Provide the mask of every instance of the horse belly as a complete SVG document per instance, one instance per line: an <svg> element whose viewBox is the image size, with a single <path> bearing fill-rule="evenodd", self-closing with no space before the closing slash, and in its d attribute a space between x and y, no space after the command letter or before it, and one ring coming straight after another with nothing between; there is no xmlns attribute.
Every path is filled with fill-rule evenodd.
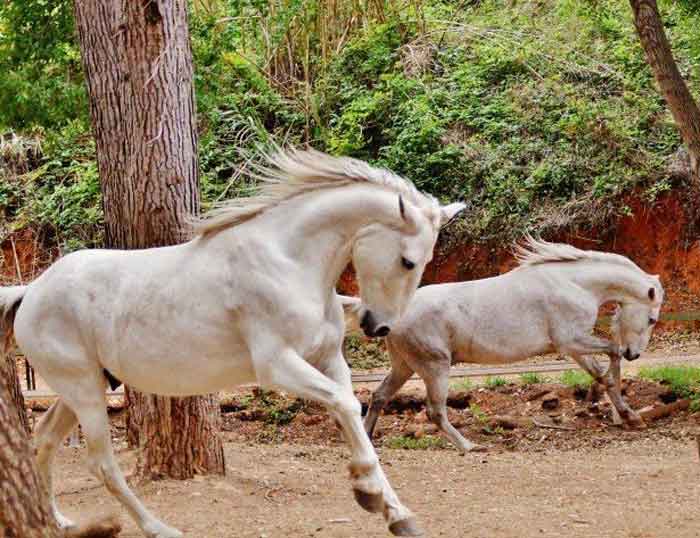
<svg viewBox="0 0 700 538"><path fill-rule="evenodd" d="M478 331L470 336L470 340L467 345L463 345L453 354L455 362L460 362L486 364L499 364L515 362L540 354L552 351L550 341L546 333L538 330L534 327L524 329L502 327L492 331Z"/></svg>
<svg viewBox="0 0 700 538"><path fill-rule="evenodd" d="M210 393L255 381L255 375L250 358L245 347L230 337L222 340L201 338L191 335L190 339L152 341L126 342L119 346L118 354L112 353L102 359L102 365L123 382L143 392L173 396L180 396Z"/></svg>

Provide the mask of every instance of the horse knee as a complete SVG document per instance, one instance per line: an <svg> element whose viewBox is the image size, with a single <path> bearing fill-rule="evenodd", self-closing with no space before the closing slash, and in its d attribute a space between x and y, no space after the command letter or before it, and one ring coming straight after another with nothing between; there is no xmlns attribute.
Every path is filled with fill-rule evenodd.
<svg viewBox="0 0 700 538"><path fill-rule="evenodd" d="M353 395L339 395L341 396L334 397L331 406L333 410L342 415L361 417L362 407L358 399Z"/></svg>
<svg viewBox="0 0 700 538"><path fill-rule="evenodd" d="M445 409L440 406L432 405L428 405L426 408L426 413L429 420L436 425L440 425L446 417Z"/></svg>
<svg viewBox="0 0 700 538"><path fill-rule="evenodd" d="M370 405L371 409L377 412L381 411L385 406L387 402L387 398L382 395L378 395L377 393L373 393L371 398Z"/></svg>

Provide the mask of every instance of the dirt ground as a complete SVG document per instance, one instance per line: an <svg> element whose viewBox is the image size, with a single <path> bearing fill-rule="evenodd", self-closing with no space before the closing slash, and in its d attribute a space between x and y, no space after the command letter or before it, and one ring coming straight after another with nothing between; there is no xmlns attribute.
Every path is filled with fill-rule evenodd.
<svg viewBox="0 0 700 538"><path fill-rule="evenodd" d="M696 538L700 529L700 511L696 508L700 492L699 467L696 443L687 436L677 439L653 434L633 441L612 442L600 449L552 450L541 452L502 452L461 456L453 450L430 451L380 450L385 471L404 502L416 513L428 536L491 538L567 537ZM388 537L381 516L364 513L353 501L346 477L347 454L341 447L248 444L226 443L227 474L226 478L199 478L184 482L164 481L135 486L137 492L157 515L184 531L187 537L209 538L268 537ZM140 536L139 531L113 499L90 477L82 464L84 449L62 448L57 463L59 503L68 515L79 520L89 515L119 513L125 526L121 536L128 538ZM133 454L123 451L118 456L127 471L133 464Z"/></svg>
<svg viewBox="0 0 700 538"><path fill-rule="evenodd" d="M576 537L597 538L694 538L700 535L700 479L699 453L700 414L686 408L650 422L645 430L623 429L612 425L609 404L588 401L586 391L551 381L526 386L516 382L494 387L456 385L452 390L448 410L451 421L470 439L490 447L488 452L461 456L437 434L425 416L423 383L410 383L379 419L376 442L384 469L403 501L415 512L427 537L482 538ZM151 510L168 523L181 529L187 538L366 537L390 536L380 516L365 513L355 504L347 478L348 453L331 419L317 406L289 397L248 387L227 395L222 401L227 476L222 478L199 477L183 482L166 480L132 485ZM102 514L118 514L124 525L123 538L142 536L125 511L86 470L84 445L80 448L61 447L56 467L58 503L68 516L81 521ZM665 385L628 376L623 385L627 400L638 410L671 405L680 398ZM129 475L135 465L135 454L125 448L122 412L112 412L113 438L123 470ZM508 417L516 424L512 429L492 421L496 417ZM368 387L357 387L358 398L368 401ZM556 406L546 405L555 395Z"/></svg>

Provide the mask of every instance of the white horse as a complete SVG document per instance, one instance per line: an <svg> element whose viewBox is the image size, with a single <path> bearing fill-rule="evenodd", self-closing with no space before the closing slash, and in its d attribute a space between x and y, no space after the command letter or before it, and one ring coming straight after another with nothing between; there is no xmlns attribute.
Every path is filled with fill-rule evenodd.
<svg viewBox="0 0 700 538"><path fill-rule="evenodd" d="M357 502L369 512L381 512L395 535L414 535L419 532L413 515L399 500L380 467L376 454L361 424L361 406L353 394L349 370L340 352L344 330L342 306L333 286L350 260L356 268L362 297L361 320L367 335L386 335L402 313L416 289L425 266L431 258L440 225L463 207L461 203L443 207L399 176L354 159L330 157L315 151L292 151L276 153L260 171L265 182L260 195L231 201L198 223L194 240L176 246L135 251L89 250L73 253L58 261L29 286L0 289L0 316L6 338L14 331L16 341L41 376L61 397L42 418L36 433L39 469L49 488L55 516L64 527L73 524L56 510L51 484L51 465L56 449L78 421L87 440L89 467L127 509L147 537L175 538L183 535L151 515L129 488L113 456L105 399L107 377L115 377L143 392L175 396L211 393L251 381L323 403L338 421L351 448L350 476Z"/></svg>
<svg viewBox="0 0 700 538"><path fill-rule="evenodd" d="M568 354L605 389L618 415L630 424L643 425L641 418L624 401L620 392L620 356L633 361L646 348L665 293L657 276L647 274L626 257L615 254L580 250L568 245L538 241L528 237L525 247L518 248L519 267L503 275L475 281L426 286L418 290L404 315L386 340L392 364L390 372L373 394L365 421L365 429L371 437L380 411L415 371L426 383L426 408L429 419L440 428L462 452L484 449L466 440L448 421L446 410L449 370L452 363L510 363L543 353L556 352ZM613 342L591 335L600 305L613 300L620 305L612 323ZM592 357L584 356L597 353L609 354L612 363L607 371ZM359 301L343 297L347 313L358 307Z"/></svg>

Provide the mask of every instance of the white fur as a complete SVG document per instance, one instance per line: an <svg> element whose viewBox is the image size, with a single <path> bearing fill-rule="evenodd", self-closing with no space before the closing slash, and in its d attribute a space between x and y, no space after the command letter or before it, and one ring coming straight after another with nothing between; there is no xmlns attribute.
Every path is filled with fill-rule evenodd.
<svg viewBox="0 0 700 538"><path fill-rule="evenodd" d="M113 458L105 407L103 367L137 390L164 395L189 395L210 393L252 381L324 403L339 421L352 450L351 464L353 485L357 491L380 494L380 509L390 525L412 515L399 501L380 468L376 454L362 428L359 403L353 395L348 368L342 356L343 311L333 286L351 258L358 273L362 300L361 315L370 312L377 323L391 327L407 305L432 254L442 216L437 201L418 192L411 183L395 175L354 160L333 158L316 152L289 151L270 156L270 167L264 170L266 185L259 196L231 202L197 224L198 235L187 244L139 251L86 250L63 257L27 288L14 325L17 342L42 377L62 398L39 427L38 446L42 473L50 486L50 466L55 448L79 419L88 444L91 469L124 504L147 536L165 538L181 536L149 513L129 489ZM401 265L401 257L409 257L417 265L410 272ZM400 197L407 212L400 212Z"/></svg>
<svg viewBox="0 0 700 538"><path fill-rule="evenodd" d="M371 434L380 409L415 371L426 382L428 415L462 451L477 448L448 423L445 407L450 364L459 362L480 363L508 363L524 359L534 355L556 351L570 355L599 382L604 384L617 411L631 422L640 422L639 418L622 399L619 390L619 362L621 354L634 359L645 349L663 299L663 290L658 277L645 273L629 260L619 255L580 250L568 245L549 243L528 238L525 246L518 249L521 266L504 275L475 281L428 286L418 290L406 313L387 339L393 369L375 393L364 425ZM622 305L613 325L615 343L591 335L600 305L614 300ZM610 355L613 367L606 373L594 359L586 354L605 353ZM649 297L652 288L654 299Z"/></svg>

